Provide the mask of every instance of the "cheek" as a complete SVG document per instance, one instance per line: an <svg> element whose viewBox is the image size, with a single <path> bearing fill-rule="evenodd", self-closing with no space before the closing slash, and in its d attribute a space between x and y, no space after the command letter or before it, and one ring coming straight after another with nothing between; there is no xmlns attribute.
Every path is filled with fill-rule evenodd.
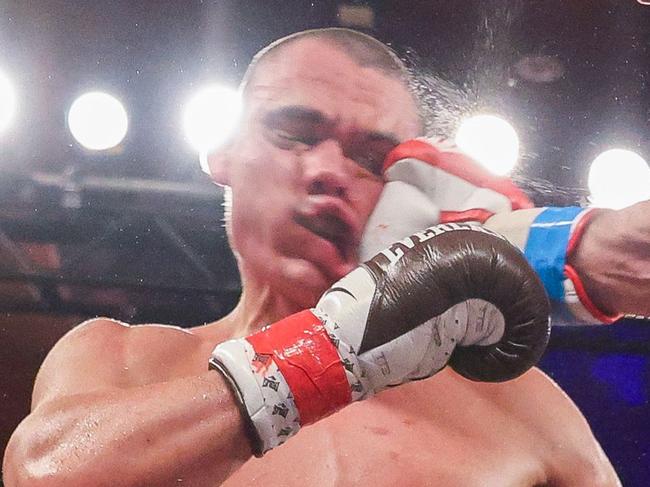
<svg viewBox="0 0 650 487"><path fill-rule="evenodd" d="M257 182L246 187L233 188L232 210L230 227L231 237L231 243L237 253L247 260L256 255L262 257L268 255L268 249L272 247L273 229L277 224L276 220L280 214L272 207L278 204L268 200L268 191L263 191L262 185Z"/></svg>
<svg viewBox="0 0 650 487"><path fill-rule="evenodd" d="M286 154L283 159L276 157L270 151L266 154L249 154L245 157L239 157L232 170L231 184L232 192L232 234L235 247L241 249L243 245L268 245L274 237L274 229L289 217L297 197L295 164L287 160Z"/></svg>
<svg viewBox="0 0 650 487"><path fill-rule="evenodd" d="M299 181L300 160L295 154L277 147L260 134L256 134L243 144L244 148L240 158L241 174L245 176L246 181L261 188L276 187L285 191L295 191Z"/></svg>
<svg viewBox="0 0 650 487"><path fill-rule="evenodd" d="M364 224L365 224L376 205L378 201L384 186L383 182L375 179L369 179L364 181L359 185L358 192L358 203L357 207Z"/></svg>
<svg viewBox="0 0 650 487"><path fill-rule="evenodd" d="M239 144L240 151L233 160L231 182L238 198L242 201L246 201L261 209L280 204L285 200L287 196L295 192L297 176L297 164L292 157L283 152L279 153L278 149L274 147L261 137L249 137L245 143Z"/></svg>

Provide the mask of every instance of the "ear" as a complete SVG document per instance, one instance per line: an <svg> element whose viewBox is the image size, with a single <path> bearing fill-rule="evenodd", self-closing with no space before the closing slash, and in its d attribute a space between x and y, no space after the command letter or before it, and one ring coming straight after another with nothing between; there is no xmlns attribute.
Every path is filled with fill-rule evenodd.
<svg viewBox="0 0 650 487"><path fill-rule="evenodd" d="M208 173L214 182L220 185L226 186L230 186L230 153L228 149L229 144L225 147L219 147L212 152L207 154L207 165Z"/></svg>

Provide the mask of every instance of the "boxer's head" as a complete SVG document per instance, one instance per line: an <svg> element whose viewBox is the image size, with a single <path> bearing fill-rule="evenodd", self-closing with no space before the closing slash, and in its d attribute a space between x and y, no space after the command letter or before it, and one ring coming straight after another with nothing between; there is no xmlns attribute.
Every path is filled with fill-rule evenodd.
<svg viewBox="0 0 650 487"><path fill-rule="evenodd" d="M383 185L379 170L384 157L398 142L419 135L421 126L415 102L408 88L408 72L390 49L368 36L344 29L325 29L300 33L276 42L256 56L243 81L244 113L239 130L229 143L209 158L214 180L228 187L231 200L229 234L245 282L269 285L273 290L293 299L296 307L311 307L325 288L357 265L356 250L362 230L377 200Z"/></svg>

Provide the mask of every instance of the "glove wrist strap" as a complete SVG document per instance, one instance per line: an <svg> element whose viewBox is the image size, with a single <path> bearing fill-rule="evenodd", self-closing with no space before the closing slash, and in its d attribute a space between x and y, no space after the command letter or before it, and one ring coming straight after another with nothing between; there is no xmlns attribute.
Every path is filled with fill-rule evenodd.
<svg viewBox="0 0 650 487"><path fill-rule="evenodd" d="M350 383L346 374L346 367L333 340L322 320L310 311L301 311L245 338L228 341L218 345L213 352L210 362L228 378L242 404L242 410L250 421L254 432L251 436L254 453L258 456L283 443L298 432L301 426L313 423L350 403L352 399Z"/></svg>

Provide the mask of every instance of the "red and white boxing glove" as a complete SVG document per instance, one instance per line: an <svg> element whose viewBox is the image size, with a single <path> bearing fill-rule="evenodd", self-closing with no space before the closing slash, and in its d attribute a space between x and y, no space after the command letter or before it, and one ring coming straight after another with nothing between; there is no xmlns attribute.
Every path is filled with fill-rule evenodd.
<svg viewBox="0 0 650 487"><path fill-rule="evenodd" d="M384 162L382 173L386 183L379 200L366 226L360 247L360 256L363 261L391 243L430 225L452 222L475 222L483 224L495 214L533 207L527 196L506 177L495 176L447 140L435 139L417 139L404 142L391 151Z"/></svg>
<svg viewBox="0 0 650 487"><path fill-rule="evenodd" d="M543 286L519 250L491 231L474 224L446 224L425 229L384 249L332 286L321 298L314 309L300 312L273 324L250 336L221 343L214 350L210 361L211 367L222 372L232 385L248 423L254 454L259 455L281 444L305 425L313 423L354 401L363 399L388 387L433 375L449 363L457 372L473 380L502 381L516 377L536 363L545 349L549 335L549 308Z"/></svg>

